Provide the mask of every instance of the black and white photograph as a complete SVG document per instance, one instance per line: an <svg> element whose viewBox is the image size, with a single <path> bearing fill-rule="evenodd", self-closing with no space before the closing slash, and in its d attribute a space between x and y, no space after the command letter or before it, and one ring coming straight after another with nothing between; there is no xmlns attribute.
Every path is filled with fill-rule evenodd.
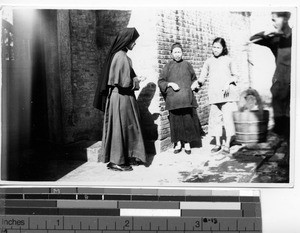
<svg viewBox="0 0 300 233"><path fill-rule="evenodd" d="M207 7L185 8L181 7L123 8L48 8L1 6L1 181L5 183L30 182L53 182L57 184L81 184L112 185L201 187L206 186L289 187L293 185L295 146L295 96L296 64L295 57L296 39L296 7L245 7L241 8Z"/></svg>

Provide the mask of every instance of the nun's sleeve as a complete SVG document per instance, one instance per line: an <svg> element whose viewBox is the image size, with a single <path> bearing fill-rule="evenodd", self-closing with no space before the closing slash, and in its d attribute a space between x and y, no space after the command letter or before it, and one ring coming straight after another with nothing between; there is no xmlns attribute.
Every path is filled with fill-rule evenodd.
<svg viewBox="0 0 300 233"><path fill-rule="evenodd" d="M109 76L108 85L112 86L116 86L124 88L132 88L133 86L133 81L131 77L131 69L130 65L126 56L126 54L120 53L116 53L112 61L110 68Z"/></svg>
<svg viewBox="0 0 300 233"><path fill-rule="evenodd" d="M140 88L140 81L139 81L137 76L133 68L132 67L132 62L130 58L128 58L130 65L130 76L132 80L132 90L139 90Z"/></svg>

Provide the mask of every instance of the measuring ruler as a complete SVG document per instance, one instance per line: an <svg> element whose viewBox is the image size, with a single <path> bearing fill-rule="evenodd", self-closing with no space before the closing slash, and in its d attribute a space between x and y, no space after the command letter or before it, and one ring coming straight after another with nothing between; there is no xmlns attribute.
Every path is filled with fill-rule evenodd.
<svg viewBox="0 0 300 233"><path fill-rule="evenodd" d="M233 233L257 233L262 232L262 221L261 216L260 193L256 191L222 190L162 189L137 189L115 188L38 188L0 188L0 225L2 233L109 233L120 232L135 233L139 232L144 233L152 232L163 233L178 232Z"/></svg>

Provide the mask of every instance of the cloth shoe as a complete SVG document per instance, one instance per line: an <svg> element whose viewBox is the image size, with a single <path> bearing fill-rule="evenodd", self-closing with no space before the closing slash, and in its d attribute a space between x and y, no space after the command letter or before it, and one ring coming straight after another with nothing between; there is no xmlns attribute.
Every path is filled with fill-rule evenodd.
<svg viewBox="0 0 300 233"><path fill-rule="evenodd" d="M217 145L216 146L212 148L211 153L214 154L215 154L221 151L222 147Z"/></svg>
<svg viewBox="0 0 300 233"><path fill-rule="evenodd" d="M174 152L174 154L180 153L182 149L181 144L179 141L175 147Z"/></svg>
<svg viewBox="0 0 300 233"><path fill-rule="evenodd" d="M184 146L185 149L185 153L189 155L190 153L191 155L191 152L190 143L185 143Z"/></svg>
<svg viewBox="0 0 300 233"><path fill-rule="evenodd" d="M144 165L144 161L143 163L140 159L134 157L130 157L132 158L129 158L129 163L131 166L135 166Z"/></svg>
<svg viewBox="0 0 300 233"><path fill-rule="evenodd" d="M221 155L228 156L230 155L230 148L226 146L224 146L221 153L223 154Z"/></svg>

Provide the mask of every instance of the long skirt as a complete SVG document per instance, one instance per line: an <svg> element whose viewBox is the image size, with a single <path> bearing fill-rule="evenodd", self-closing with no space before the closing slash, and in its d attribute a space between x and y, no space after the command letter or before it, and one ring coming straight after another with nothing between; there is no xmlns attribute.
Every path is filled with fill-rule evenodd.
<svg viewBox="0 0 300 233"><path fill-rule="evenodd" d="M170 128L171 134L171 142L174 143L180 141L188 143L195 141L195 142L199 142L203 133L195 108L184 108L180 109L170 110L169 113Z"/></svg>
<svg viewBox="0 0 300 233"><path fill-rule="evenodd" d="M103 129L102 144L102 149L98 159L99 162L111 162L118 165L127 164L130 157L134 157L139 159L144 162L146 162L146 155L140 122L140 117L137 102L133 92L125 93L119 93L118 88L114 88L106 103L106 107L104 117Z"/></svg>

